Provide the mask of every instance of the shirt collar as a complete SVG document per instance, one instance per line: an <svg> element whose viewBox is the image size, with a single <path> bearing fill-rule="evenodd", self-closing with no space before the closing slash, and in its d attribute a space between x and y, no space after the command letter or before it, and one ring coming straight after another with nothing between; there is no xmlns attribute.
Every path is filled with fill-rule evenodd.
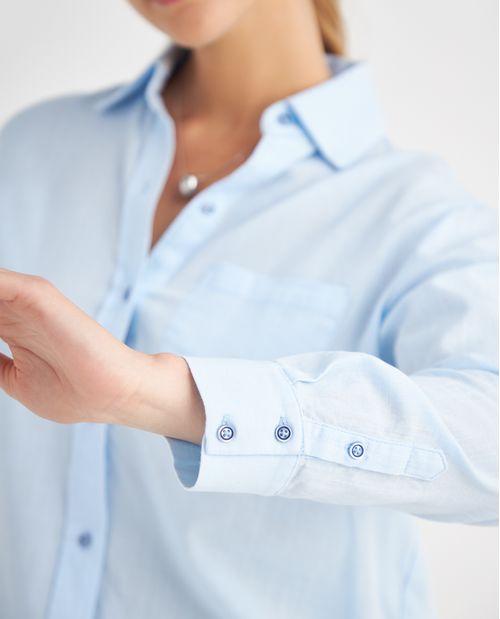
<svg viewBox="0 0 500 619"><path fill-rule="evenodd" d="M325 53L332 75L329 79L273 103L264 110L261 119L274 118L273 122L279 122L270 110L287 105L292 118L327 160L338 168L346 167L360 158L386 134L385 119L374 86L371 68L365 60L353 60L335 54ZM156 107L160 104L159 93L178 61L182 60L187 50L172 42L132 82L107 90L98 97L94 108L100 113L112 112L138 98L144 98L150 106ZM266 122L261 124L266 130Z"/></svg>

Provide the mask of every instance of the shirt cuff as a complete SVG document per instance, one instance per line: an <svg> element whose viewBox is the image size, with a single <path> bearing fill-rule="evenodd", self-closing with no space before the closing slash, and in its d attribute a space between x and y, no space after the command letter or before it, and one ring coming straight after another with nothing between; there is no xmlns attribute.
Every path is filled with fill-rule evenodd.
<svg viewBox="0 0 500 619"><path fill-rule="evenodd" d="M214 358L190 356L183 356L190 369L204 404L206 419L205 432L200 445L166 436L172 452L175 470L181 484L189 491L237 492L270 495L278 494L292 476L300 455L303 451L303 427L301 411L289 379L279 364L270 360L249 360L237 358Z"/></svg>

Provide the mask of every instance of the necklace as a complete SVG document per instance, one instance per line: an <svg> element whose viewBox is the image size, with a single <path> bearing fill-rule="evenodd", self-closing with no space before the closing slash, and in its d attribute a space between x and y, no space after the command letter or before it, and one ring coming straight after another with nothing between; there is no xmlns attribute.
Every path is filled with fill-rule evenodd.
<svg viewBox="0 0 500 619"><path fill-rule="evenodd" d="M180 175L177 185L179 194L184 198L190 198L198 191L200 184L211 177L245 156L248 151L239 151L221 166L210 172L198 173L187 171ZM181 163L181 168L185 170L189 170L185 148L181 148L180 131L177 132L177 149ZM183 118L182 114L177 113L177 124Z"/></svg>

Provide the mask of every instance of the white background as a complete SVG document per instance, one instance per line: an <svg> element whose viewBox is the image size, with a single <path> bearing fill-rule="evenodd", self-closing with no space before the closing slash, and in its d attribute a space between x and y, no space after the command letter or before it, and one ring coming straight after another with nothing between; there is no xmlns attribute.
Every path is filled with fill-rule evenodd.
<svg viewBox="0 0 500 619"><path fill-rule="evenodd" d="M497 207L498 185L498 20L496 0L418 0L344 0L344 11L348 28L350 57L370 61L392 140L400 147L434 152L442 156L452 167L465 187L490 206ZM0 8L0 124L21 107L49 96L96 89L133 78L163 47L165 39L137 16L123 0L64 0L24 0L18 3L1 0ZM498 615L498 530L494 528L419 521L439 619L496 619Z"/></svg>

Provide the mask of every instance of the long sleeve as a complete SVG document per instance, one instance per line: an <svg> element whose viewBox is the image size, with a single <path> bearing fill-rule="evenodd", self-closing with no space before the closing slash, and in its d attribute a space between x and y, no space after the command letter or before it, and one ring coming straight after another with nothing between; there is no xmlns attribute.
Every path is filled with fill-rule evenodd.
<svg viewBox="0 0 500 619"><path fill-rule="evenodd" d="M185 356L205 405L206 427L201 447L168 437L179 479L188 491L236 492L303 499L345 505L388 507L428 519L488 525L498 523L498 324L497 301L498 265L498 212L474 202L449 210L420 241L417 256L407 261L388 285L378 327L379 354L340 350L292 355L270 360Z"/></svg>

